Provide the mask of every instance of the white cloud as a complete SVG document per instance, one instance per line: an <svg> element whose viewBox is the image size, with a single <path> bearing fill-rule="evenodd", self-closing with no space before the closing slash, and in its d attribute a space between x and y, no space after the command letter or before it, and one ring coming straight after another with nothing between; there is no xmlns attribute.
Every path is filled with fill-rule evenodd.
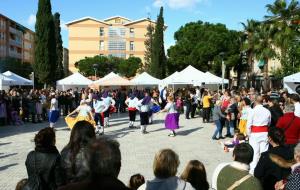
<svg viewBox="0 0 300 190"><path fill-rule="evenodd" d="M194 8L195 8L198 3L202 3L208 5L210 4L210 0L154 0L153 5L155 7L160 7L166 5L172 9L184 9L189 8L187 9Z"/></svg>
<svg viewBox="0 0 300 190"><path fill-rule="evenodd" d="M62 20L61 19L60 24L61 30L67 30L66 22Z"/></svg>
<svg viewBox="0 0 300 190"><path fill-rule="evenodd" d="M165 5L165 0L154 0L153 5L155 7L160 7Z"/></svg>
<svg viewBox="0 0 300 190"><path fill-rule="evenodd" d="M34 26L36 22L36 15L32 14L31 14L27 20L27 24L30 26Z"/></svg>

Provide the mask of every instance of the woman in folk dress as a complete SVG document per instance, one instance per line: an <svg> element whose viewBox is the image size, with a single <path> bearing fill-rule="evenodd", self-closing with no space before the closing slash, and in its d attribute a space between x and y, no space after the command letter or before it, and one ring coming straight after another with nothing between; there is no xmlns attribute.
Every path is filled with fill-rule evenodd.
<svg viewBox="0 0 300 190"><path fill-rule="evenodd" d="M49 113L49 117L50 127L53 128L59 117L60 113L59 114L58 104L58 100L56 99L56 95L53 91L51 94L50 110Z"/></svg>
<svg viewBox="0 0 300 190"><path fill-rule="evenodd" d="M168 96L167 100L168 102L164 109L160 111L163 112L168 112L165 119L165 127L170 130L171 130L172 133L167 136L174 137L176 136L175 130L179 128L179 119L180 113L178 113L176 105L174 102L174 100L173 96Z"/></svg>

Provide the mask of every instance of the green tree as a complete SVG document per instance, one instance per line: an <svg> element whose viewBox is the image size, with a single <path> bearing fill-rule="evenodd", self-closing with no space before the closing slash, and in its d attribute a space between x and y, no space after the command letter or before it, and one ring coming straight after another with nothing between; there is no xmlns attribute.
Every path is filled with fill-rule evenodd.
<svg viewBox="0 0 300 190"><path fill-rule="evenodd" d="M167 66L166 67L167 60L165 55L164 42L164 31L165 27L164 24L163 11L163 7L161 7L160 10L160 12L158 16L155 28L153 43L153 50L152 55L150 68L149 70L152 75L157 78L165 78L166 74L166 70Z"/></svg>
<svg viewBox="0 0 300 190"><path fill-rule="evenodd" d="M149 22L150 22L148 26L147 27L147 31L146 36L145 34L146 39L144 43L146 51L145 49L144 61L145 59L144 63L143 70L148 71L149 69L150 64L151 66L152 61L151 61L153 49L153 39L154 29L153 22L152 24L150 20Z"/></svg>
<svg viewBox="0 0 300 190"><path fill-rule="evenodd" d="M55 33L56 49L56 80L62 79L64 76L63 59L63 50L61 34L60 19L60 15L59 13L55 13L53 16L55 29Z"/></svg>
<svg viewBox="0 0 300 190"><path fill-rule="evenodd" d="M269 60L273 58L277 57L277 55L272 42L272 38L274 35L275 30L273 26L269 24L260 24L254 36L254 41L256 42L254 48L253 52L254 50L255 58L260 62L263 72L264 81L263 86L264 91L265 91L269 90L270 84L269 72L268 65Z"/></svg>
<svg viewBox="0 0 300 190"><path fill-rule="evenodd" d="M132 77L136 75L138 69L141 67L142 63L141 59L137 57L131 57L127 59L122 61L121 62L118 66L118 70L121 75L128 77Z"/></svg>
<svg viewBox="0 0 300 190"><path fill-rule="evenodd" d="M12 58L8 58L0 60L0 72L2 73L8 71L10 71L16 74L26 78L29 79L29 76L33 70L31 64L29 63L22 63L20 60Z"/></svg>
<svg viewBox="0 0 300 190"><path fill-rule="evenodd" d="M225 56L224 58L227 70L228 71L237 65L240 59L240 54L241 44L240 39L241 33L233 30L228 30L225 25L221 24L213 24L206 22L199 21L195 22L188 23L183 26L177 31L175 32L174 37L176 41L175 45L170 47L168 50L169 64L170 64L169 68L174 70L169 70L171 73L177 70L181 70L190 65L202 71L210 71L220 76L221 74L221 62L220 53L224 52Z"/></svg>
<svg viewBox="0 0 300 190"><path fill-rule="evenodd" d="M50 0L39 0L38 5L38 9L36 17L35 34L35 62L33 66L35 74L37 77L39 82L46 84L52 84L55 82L56 60L56 53L55 32L54 27L53 16L51 12L51 4Z"/></svg>

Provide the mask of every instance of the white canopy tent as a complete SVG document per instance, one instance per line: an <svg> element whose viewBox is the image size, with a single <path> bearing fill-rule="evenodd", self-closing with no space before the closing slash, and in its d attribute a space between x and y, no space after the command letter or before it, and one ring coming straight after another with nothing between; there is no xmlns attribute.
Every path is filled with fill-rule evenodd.
<svg viewBox="0 0 300 190"><path fill-rule="evenodd" d="M159 85L161 82L162 81L150 75L146 72L143 72L143 73L137 76L129 82L132 82L133 84L139 86L137 85L144 86L155 85Z"/></svg>
<svg viewBox="0 0 300 190"><path fill-rule="evenodd" d="M193 66L190 65L183 70L171 78L172 80L167 84L174 84L172 85L179 84L192 84L205 82L206 78L205 80L206 75L202 72L193 67Z"/></svg>
<svg viewBox="0 0 300 190"><path fill-rule="evenodd" d="M78 72L56 82L57 89L64 90L69 88L82 87L86 87L92 83L93 82L79 73Z"/></svg>
<svg viewBox="0 0 300 190"><path fill-rule="evenodd" d="M207 84L222 84L222 78L215 75L207 71L205 74L206 76L206 81L204 81L206 85ZM224 79L224 84L228 84L229 82L229 80L228 79Z"/></svg>
<svg viewBox="0 0 300 190"><path fill-rule="evenodd" d="M14 80L13 85L29 86L32 86L33 85L33 81L30 80L22 77L10 71L7 71L2 74L12 80Z"/></svg>
<svg viewBox="0 0 300 190"><path fill-rule="evenodd" d="M179 73L177 70L176 72L175 72L171 75L162 80L162 83L165 84L169 84L173 82L175 80Z"/></svg>
<svg viewBox="0 0 300 190"><path fill-rule="evenodd" d="M296 88L300 88L300 72L293 74L289 76L287 76L283 78L284 88L286 88L287 89L289 93L297 93L296 90Z"/></svg>
<svg viewBox="0 0 300 190"><path fill-rule="evenodd" d="M104 77L97 80L91 83L95 84L98 83L99 83L107 79L113 78L119 75L115 74L117 73L111 72L110 73L104 76Z"/></svg>
<svg viewBox="0 0 300 190"><path fill-rule="evenodd" d="M9 86L15 85L15 80L11 79L4 75L0 73L0 90L5 90L9 89Z"/></svg>

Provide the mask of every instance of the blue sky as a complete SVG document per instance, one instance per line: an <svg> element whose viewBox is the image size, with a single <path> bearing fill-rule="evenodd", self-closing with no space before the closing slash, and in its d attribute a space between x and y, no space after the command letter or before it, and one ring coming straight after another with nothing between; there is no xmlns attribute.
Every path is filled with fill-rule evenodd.
<svg viewBox="0 0 300 190"><path fill-rule="evenodd" d="M159 11L159 7L163 5L165 9L164 16L166 25L168 25L168 28L165 34L165 44L166 48L175 43L173 36L176 31L183 25L186 23L199 20L216 23L223 23L230 29L242 30L240 22L244 22L248 19L253 18L259 20L263 19L263 16L267 14L265 5L274 2L274 0L51 0L52 4L52 12L60 12L62 24L82 17L89 16L101 19L117 15L123 16L132 19L137 19L147 17L149 13L152 19L156 19ZM38 0L0 0L0 13L16 21L33 30L34 30L35 16L37 10ZM68 48L68 34L67 29L63 24L62 26L63 45Z"/></svg>

